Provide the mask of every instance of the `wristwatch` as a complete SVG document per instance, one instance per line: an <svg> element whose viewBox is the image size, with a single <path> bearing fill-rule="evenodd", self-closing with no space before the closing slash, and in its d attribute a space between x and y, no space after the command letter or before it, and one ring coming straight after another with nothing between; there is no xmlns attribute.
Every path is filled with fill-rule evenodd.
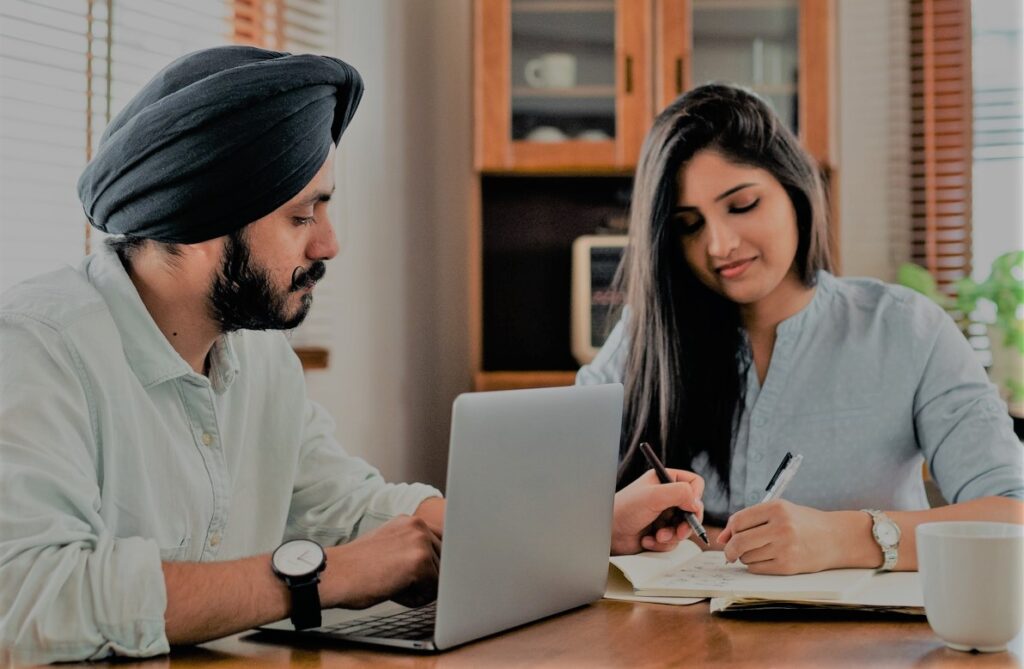
<svg viewBox="0 0 1024 669"><path fill-rule="evenodd" d="M273 553L271 559L272 570L289 588L291 595L291 620L296 630L319 627L321 623L321 607L318 589L319 575L326 567L326 553L319 543L305 539L285 541Z"/></svg>
<svg viewBox="0 0 1024 669"><path fill-rule="evenodd" d="M883 552L883 562L879 569L883 571L891 571L896 565L898 558L898 548L901 536L901 532L899 526L880 510L861 509L872 517L873 524L872 529L872 536Z"/></svg>

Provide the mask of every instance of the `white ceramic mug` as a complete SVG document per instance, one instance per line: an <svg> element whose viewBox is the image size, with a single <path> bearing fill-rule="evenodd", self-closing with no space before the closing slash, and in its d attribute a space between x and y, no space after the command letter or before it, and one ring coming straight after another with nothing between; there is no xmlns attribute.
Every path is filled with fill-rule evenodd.
<svg viewBox="0 0 1024 669"><path fill-rule="evenodd" d="M1007 643L1021 631L1024 618L1024 526L997 522L965 521L926 523L916 527L917 555L927 619L934 632L951 648L964 651L998 652L1006 649Z"/></svg>
<svg viewBox="0 0 1024 669"><path fill-rule="evenodd" d="M526 63L524 75L527 82L531 87L552 88L571 87L575 85L577 64L575 56L567 53L548 53L530 60Z"/></svg>

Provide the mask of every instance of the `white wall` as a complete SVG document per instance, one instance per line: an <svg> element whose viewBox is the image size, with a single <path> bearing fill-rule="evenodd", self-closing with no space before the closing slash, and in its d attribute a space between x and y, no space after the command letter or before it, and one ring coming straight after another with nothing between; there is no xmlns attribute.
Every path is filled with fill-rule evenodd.
<svg viewBox="0 0 1024 669"><path fill-rule="evenodd" d="M837 106L840 219L840 244L843 274L847 276L870 276L890 281L895 280L898 266L910 258L910 142L909 13L907 0L873 1L839 0L837 4Z"/></svg>
<svg viewBox="0 0 1024 669"><path fill-rule="evenodd" d="M472 201L471 0L385 0L378 2L339 0L337 55L359 69L365 83L365 94L357 114L339 144L335 224L342 244L341 255L328 265L329 301L316 302L315 309L333 309L330 369L307 374L310 396L328 409L338 422L337 436L348 451L366 458L392 480L419 480L441 485L444 481L451 402L456 394L469 389L467 305L467 233Z"/></svg>

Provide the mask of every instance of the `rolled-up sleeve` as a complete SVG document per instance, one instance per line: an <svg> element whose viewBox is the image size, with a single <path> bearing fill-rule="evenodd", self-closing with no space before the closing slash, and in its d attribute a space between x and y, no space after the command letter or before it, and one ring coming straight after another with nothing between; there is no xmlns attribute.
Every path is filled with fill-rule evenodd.
<svg viewBox="0 0 1024 669"><path fill-rule="evenodd" d="M167 653L169 648L164 629L166 595L157 543L143 538L116 538L99 516L101 483L96 472L97 446L87 389L74 352L57 331L29 318L4 316L0 321L0 487L4 498L0 508L0 645L15 664L97 659L115 654L138 657Z"/></svg>
<svg viewBox="0 0 1024 669"><path fill-rule="evenodd" d="M347 454L334 437L335 423L326 410L313 401L306 400L304 437L300 453L286 534L287 538L311 538L328 545L342 543L373 530L399 514L412 514L424 499L441 496L440 491L426 484L386 483L379 471L360 458Z"/></svg>
<svg viewBox="0 0 1024 669"><path fill-rule="evenodd" d="M953 503L989 496L1004 496L1024 499L1024 449L1014 433L1006 405L999 397L997 389L988 379L969 344L949 317L941 313L919 332L920 341L932 341L914 403L914 419L918 440L932 474L945 498Z"/></svg>

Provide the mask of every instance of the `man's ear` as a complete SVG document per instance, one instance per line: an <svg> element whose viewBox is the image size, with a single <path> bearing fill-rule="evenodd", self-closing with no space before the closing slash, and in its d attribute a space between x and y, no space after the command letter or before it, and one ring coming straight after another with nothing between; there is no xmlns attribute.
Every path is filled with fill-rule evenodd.
<svg viewBox="0 0 1024 669"><path fill-rule="evenodd" d="M224 252L225 244L228 238L226 235L208 240L191 244L178 244L181 256L188 259L188 261L204 265L219 266L222 261Z"/></svg>

